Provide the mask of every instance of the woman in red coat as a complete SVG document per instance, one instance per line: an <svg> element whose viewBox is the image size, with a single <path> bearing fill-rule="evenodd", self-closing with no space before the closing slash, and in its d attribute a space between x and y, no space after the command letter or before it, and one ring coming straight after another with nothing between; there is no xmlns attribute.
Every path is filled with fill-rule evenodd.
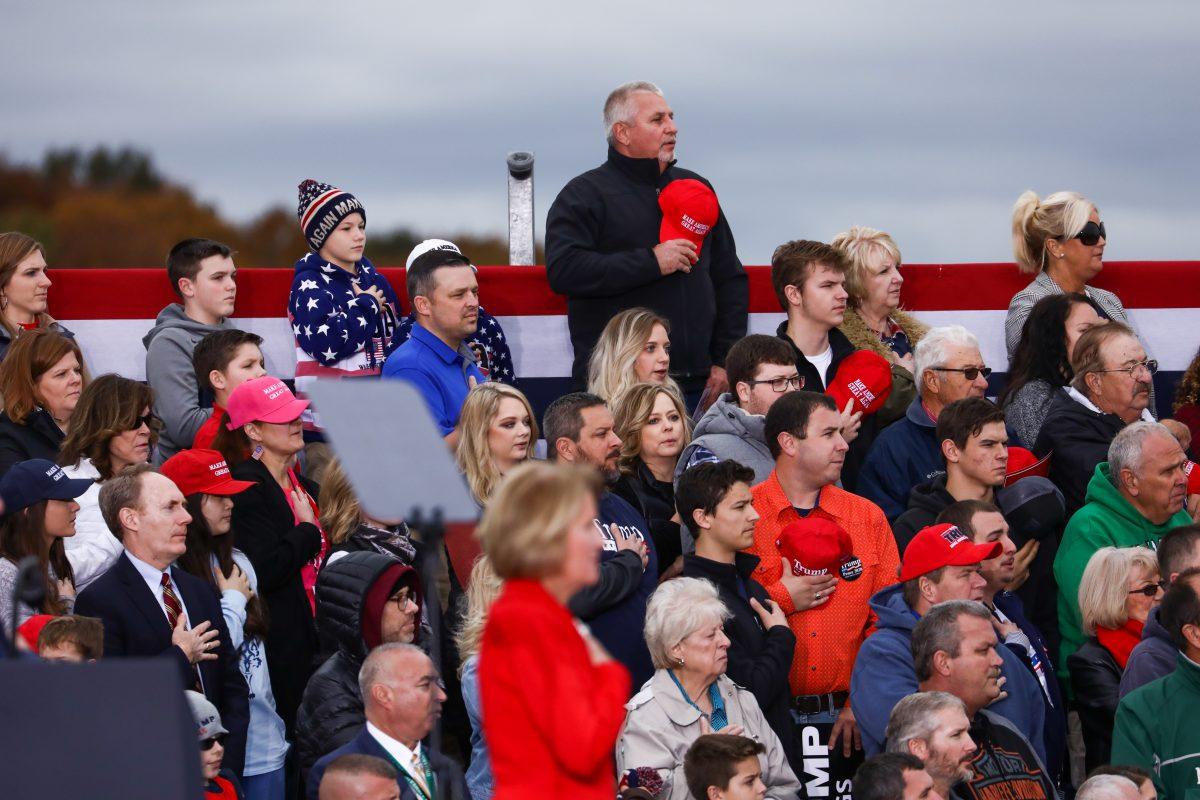
<svg viewBox="0 0 1200 800"><path fill-rule="evenodd" d="M525 800L531 797L611 800L616 793L613 751L631 688L628 674L569 612L566 604L574 594L598 581L601 541L593 522L597 511L598 475L581 467L534 462L513 469L490 500L478 531L486 553L505 585L491 609L483 636L479 665L484 736L491 755L496 800Z"/></svg>

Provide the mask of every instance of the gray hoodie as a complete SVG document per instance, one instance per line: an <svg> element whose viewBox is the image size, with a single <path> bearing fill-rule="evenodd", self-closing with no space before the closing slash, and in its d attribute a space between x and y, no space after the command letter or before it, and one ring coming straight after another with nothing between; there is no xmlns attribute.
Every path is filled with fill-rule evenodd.
<svg viewBox="0 0 1200 800"><path fill-rule="evenodd" d="M755 471L754 484L764 481L776 465L765 441L765 417L748 414L738 406L732 393L723 393L696 424L691 442L682 452L676 466L675 482L694 459L703 460L704 453L696 453L701 447L720 460L733 459Z"/></svg>
<svg viewBox="0 0 1200 800"><path fill-rule="evenodd" d="M146 350L146 377L154 393L154 413L163 420L164 426L153 461L158 465L182 449L190 447L197 432L211 414L211 407L201 407L198 383L193 369L192 356L195 345L207 334L234 327L226 320L215 326L200 323L186 316L181 304L170 304L161 311L154 326L142 339Z"/></svg>

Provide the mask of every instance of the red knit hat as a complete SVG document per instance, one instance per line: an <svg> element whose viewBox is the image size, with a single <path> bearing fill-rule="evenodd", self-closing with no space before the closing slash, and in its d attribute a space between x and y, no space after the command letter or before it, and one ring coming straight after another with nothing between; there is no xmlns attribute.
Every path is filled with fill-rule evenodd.
<svg viewBox="0 0 1200 800"><path fill-rule="evenodd" d="M900 575L901 582L911 580L946 566L969 566L999 556L1004 546L999 542L978 545L955 525L945 523L924 528L917 533L904 551Z"/></svg>
<svg viewBox="0 0 1200 800"><path fill-rule="evenodd" d="M826 393L834 399L840 412L853 399L852 413L862 412L866 416L873 414L885 403L892 389L891 367L885 358L869 350L858 350L846 357L839 365Z"/></svg>
<svg viewBox="0 0 1200 800"><path fill-rule="evenodd" d="M714 191L701 181L693 179L682 179L673 181L660 191L658 199L663 216L660 228L660 242L676 239L685 239L694 243L699 257L704 240L718 219L719 205Z"/></svg>
<svg viewBox="0 0 1200 800"><path fill-rule="evenodd" d="M834 521L821 517L811 516L790 523L782 530L776 544L784 558L789 562L794 576L835 574L847 580L854 580L862 574L861 561L853 555L853 543L848 533Z"/></svg>
<svg viewBox="0 0 1200 800"><path fill-rule="evenodd" d="M363 640L369 650L382 644L382 614L387 603L392 596L406 585L409 589L410 597L417 605L414 635L414 642L419 638L421 615L421 596L419 575L412 567L397 563L386 568L374 581L369 588L363 600L360 625Z"/></svg>
<svg viewBox="0 0 1200 800"><path fill-rule="evenodd" d="M1024 478L1033 476L1048 477L1049 469L1050 453L1039 460L1031 450L1017 446L1009 446L1008 451L1008 458L1007 469L1004 486L1008 486Z"/></svg>

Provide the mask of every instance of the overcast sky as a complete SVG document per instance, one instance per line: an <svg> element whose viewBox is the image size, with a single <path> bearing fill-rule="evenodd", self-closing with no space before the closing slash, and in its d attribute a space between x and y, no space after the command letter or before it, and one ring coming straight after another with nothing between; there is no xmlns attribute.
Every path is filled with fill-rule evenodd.
<svg viewBox="0 0 1200 800"><path fill-rule="evenodd" d="M680 163L713 181L746 263L766 263L775 244L790 238L828 239L853 223L890 230L909 262L1010 260L1010 209L1021 190L1078 189L1099 205L1110 234L1109 259L1200 258L1193 235L1200 220L1200 46L1200 3L933 2L609 3L545 0L534 2L257 2L151 3L122 0L59 0L7 5L5 46L0 53L0 149L15 159L38 159L48 146L130 144L149 150L162 170L235 219L247 219L272 204L296 205L296 183L310 176L351 190L365 203L372 228L408 225L427 235L506 231L505 152L518 148L535 151L537 234L543 237L545 212L565 181L605 158L600 106L609 89L629 79L657 81L677 113Z"/></svg>

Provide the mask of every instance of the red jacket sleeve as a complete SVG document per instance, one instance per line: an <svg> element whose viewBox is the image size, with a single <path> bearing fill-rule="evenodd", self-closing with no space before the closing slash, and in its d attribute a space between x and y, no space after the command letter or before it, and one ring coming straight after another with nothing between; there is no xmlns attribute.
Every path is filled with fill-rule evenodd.
<svg viewBox="0 0 1200 800"><path fill-rule="evenodd" d="M528 716L544 747L567 773L582 779L592 776L612 758L614 745L625 717L624 704L630 693L630 678L625 668L615 661L592 667L584 651L582 663L574 656L584 649L574 628L566 630L537 614L498 617L494 612L488 624L481 661L481 680L494 682L491 686L484 684L483 692L495 691L508 713ZM506 733L501 723L485 734L490 741ZM484 708L485 730L490 720L495 718ZM553 642L553 652L546 647Z"/></svg>

